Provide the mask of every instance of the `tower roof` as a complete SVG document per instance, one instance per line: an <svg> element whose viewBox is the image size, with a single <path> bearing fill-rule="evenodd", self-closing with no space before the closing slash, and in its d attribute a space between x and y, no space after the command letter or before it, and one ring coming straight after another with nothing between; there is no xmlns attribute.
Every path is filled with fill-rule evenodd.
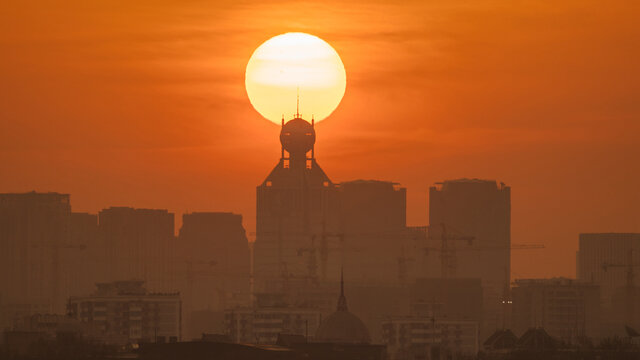
<svg viewBox="0 0 640 360"><path fill-rule="evenodd" d="M367 328L363 322L355 315L349 312L347 305L346 298L344 294L344 279L341 271L341 292L338 300L337 311L327 317L322 323L316 333L316 340L322 342L357 344L370 343L370 336Z"/></svg>
<svg viewBox="0 0 640 360"><path fill-rule="evenodd" d="M284 149L293 156L304 156L308 151L312 150L315 143L316 137L315 130L312 124L300 117L296 117L283 125L280 135L280 141Z"/></svg>

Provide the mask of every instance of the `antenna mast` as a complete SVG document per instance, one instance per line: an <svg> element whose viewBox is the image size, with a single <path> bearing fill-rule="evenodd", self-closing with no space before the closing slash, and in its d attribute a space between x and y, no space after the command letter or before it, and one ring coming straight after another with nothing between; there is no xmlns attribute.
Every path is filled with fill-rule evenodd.
<svg viewBox="0 0 640 360"><path fill-rule="evenodd" d="M299 109L299 85L297 88L297 103L296 114L296 118L300 118Z"/></svg>

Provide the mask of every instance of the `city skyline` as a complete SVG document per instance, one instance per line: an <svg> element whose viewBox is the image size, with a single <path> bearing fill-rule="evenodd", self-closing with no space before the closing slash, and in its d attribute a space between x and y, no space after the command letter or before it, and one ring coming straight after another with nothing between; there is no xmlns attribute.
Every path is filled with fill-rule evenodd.
<svg viewBox="0 0 640 360"><path fill-rule="evenodd" d="M328 41L341 55L349 76L345 97L336 111L318 126L317 155L335 182L369 178L398 182L407 188L408 224L427 225L428 189L434 182L459 178L496 179L512 186L512 238L514 243L543 243L547 248L535 254L514 254L513 274L530 277L573 276L579 232L640 232L637 183L640 173L635 135L640 133L637 104L638 52L630 40L638 36L634 6L617 0L603 8L595 2L571 1L552 5L526 1L516 7L503 7L496 3L455 5L443 1L421 4L346 3L337 12L333 2L236 5L229 3L195 5L162 3L108 6L103 2L82 5L73 1L53 7L30 7L22 2L4 4L0 17L8 30L0 36L6 55L0 59L3 93L0 128L0 173L0 188L3 192L54 191L73 194L75 210L96 213L103 207L120 205L144 208L167 208L179 217L186 211L229 211L244 215L247 231L254 230L254 188L278 157L277 126L261 118L250 106L243 85L244 69L253 49L272 36L289 31L311 32ZM296 100L292 98L289 112L294 113Z"/></svg>
<svg viewBox="0 0 640 360"><path fill-rule="evenodd" d="M232 359L381 360L636 359L640 354L640 106L640 46L640 5L622 0L513 1L497 0L456 2L441 0L400 2L367 0L184 1L142 0L133 2L72 0L44 2L7 2L0 5L0 304L0 359Z"/></svg>

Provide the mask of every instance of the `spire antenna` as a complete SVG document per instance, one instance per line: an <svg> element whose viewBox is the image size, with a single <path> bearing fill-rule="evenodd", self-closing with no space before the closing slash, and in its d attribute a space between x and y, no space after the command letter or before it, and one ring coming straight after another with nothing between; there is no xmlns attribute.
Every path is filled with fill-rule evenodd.
<svg viewBox="0 0 640 360"><path fill-rule="evenodd" d="M341 295L343 298L344 294L344 280L343 271L343 267L341 267Z"/></svg>
<svg viewBox="0 0 640 360"><path fill-rule="evenodd" d="M341 274L340 295L338 300L337 311L348 311L347 301L345 296L344 293L344 284L343 267L341 267Z"/></svg>
<svg viewBox="0 0 640 360"><path fill-rule="evenodd" d="M297 103L296 114L296 118L300 118L299 109L299 86L297 86Z"/></svg>

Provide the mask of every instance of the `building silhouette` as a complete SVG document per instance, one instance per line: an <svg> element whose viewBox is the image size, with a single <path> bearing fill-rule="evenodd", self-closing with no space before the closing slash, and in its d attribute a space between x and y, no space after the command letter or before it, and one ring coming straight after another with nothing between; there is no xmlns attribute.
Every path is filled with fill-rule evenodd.
<svg viewBox="0 0 640 360"><path fill-rule="evenodd" d="M584 233L579 235L579 247L576 258L576 270L577 278L584 282L590 282L600 286L603 305L603 310L605 322L602 326L610 333L621 335L625 334L624 325L637 329L640 328L640 289L638 277L640 273L640 233Z"/></svg>
<svg viewBox="0 0 640 360"><path fill-rule="evenodd" d="M100 241L98 229L98 218L96 214L82 213L72 212L70 218L69 237L67 245L61 254L62 282L63 291L66 296L65 299L70 295L85 294L91 292L95 286L96 276L99 272L100 259L104 256L99 247Z"/></svg>
<svg viewBox="0 0 640 360"><path fill-rule="evenodd" d="M327 269L335 268L330 261L329 252L334 251L339 238L338 205L336 186L325 173L316 161L314 149L316 137L313 120L310 123L298 116L284 124L284 118L280 134L281 157L277 165L257 188L256 240L254 246L254 271L256 291L287 291L297 282L313 282L329 278L337 278L336 274L327 274Z"/></svg>
<svg viewBox="0 0 640 360"><path fill-rule="evenodd" d="M2 315L5 325L15 318L40 312L63 312L65 295L62 290L62 273L61 254L68 245L71 210L69 194L28 192L30 193L0 194L0 303L2 307Z"/></svg>
<svg viewBox="0 0 640 360"><path fill-rule="evenodd" d="M383 320L381 325L383 330L383 343L387 346L388 358L392 360L421 359L438 359L474 357L478 351L478 322L470 320L454 320L441 317L413 315L409 316L400 316L388 317Z"/></svg>
<svg viewBox="0 0 640 360"><path fill-rule="evenodd" d="M250 257L248 243L241 215L218 212L195 212L182 215L183 220L175 250L176 255L177 283L183 298L183 310L186 324L185 335L189 338L199 337L204 332L222 332L222 315L225 308L240 303L249 304ZM217 329L212 323L207 329L191 327L199 323L195 317L204 315L207 311L211 318L219 317Z"/></svg>
<svg viewBox="0 0 640 360"><path fill-rule="evenodd" d="M487 336L499 326L501 299L506 298L510 284L510 249L511 245L510 226L511 213L510 208L510 187L488 180L470 179L447 180L429 189L429 213L430 237L436 247L441 247L440 252L434 252L429 259L431 263L439 266L430 268L431 276L477 278L481 279L483 290L484 319L482 329L483 336Z"/></svg>
<svg viewBox="0 0 640 360"><path fill-rule="evenodd" d="M406 226L406 190L393 182L369 180L356 180L338 184L331 181L316 161L314 148L316 137L314 125L298 116L282 125L280 135L281 157L277 165L257 188L257 209L256 240L254 246L254 268L256 291L289 291L294 287L303 284L337 281L340 275L334 270L342 266L353 274L354 282L394 284L411 278L414 273L406 268L403 255L411 250L407 245L410 233Z"/></svg>
<svg viewBox="0 0 640 360"><path fill-rule="evenodd" d="M627 286L630 279L634 286L638 283L637 276L628 277L629 273L628 265L632 266L632 272L640 274L640 260L640 233L584 233L579 235L579 248L577 252L576 270L577 278L583 281L591 281L601 286L602 295L605 302L610 304L614 291L618 288ZM628 263L631 255L631 264Z"/></svg>
<svg viewBox="0 0 640 360"><path fill-rule="evenodd" d="M513 312L513 329L516 335L521 336L528 330L532 328L543 328L552 336L570 343L578 343L586 337L594 338L600 336L601 315L600 290L597 285L564 278L555 278L551 279L520 279L515 281L515 286L512 290Z"/></svg>
<svg viewBox="0 0 640 360"><path fill-rule="evenodd" d="M476 278L455 278L451 279L443 278L422 278L416 280L411 289L411 299L410 310L412 315L423 316L428 317L433 316L446 319L455 320L472 320L480 324L483 314L483 292L480 279Z"/></svg>
<svg viewBox="0 0 640 360"><path fill-rule="evenodd" d="M178 341L181 337L181 302L179 293L150 293L143 287L144 281L131 280L96 284L98 290L89 296L71 296L68 302L67 311L69 317L87 325L97 339L105 343L118 345L135 344L143 342L172 341Z"/></svg>
<svg viewBox="0 0 640 360"><path fill-rule="evenodd" d="M100 264L101 272L98 276L98 280L102 282L119 281L125 279L137 279L144 280L152 291L168 291L174 288L171 278L171 270L173 255L171 250L175 241L174 226L174 215L166 210L146 209L138 209L127 207L110 207L99 212L99 229L101 245L104 255Z"/></svg>
<svg viewBox="0 0 640 360"><path fill-rule="evenodd" d="M361 319L349 311L346 298L344 291L344 280L341 274L340 290L340 294L338 299L336 311L325 318L317 329L316 334L315 341L319 342L345 344L367 344L371 342L371 338L368 329Z"/></svg>
<svg viewBox="0 0 640 360"><path fill-rule="evenodd" d="M226 309L224 317L224 332L233 342L240 343L276 344L279 334L289 334L303 336L307 339L313 339L313 335L320 324L323 315L320 309L312 307L286 306L258 306L256 307L243 307Z"/></svg>
<svg viewBox="0 0 640 360"><path fill-rule="evenodd" d="M338 185L341 236L344 268L350 275L351 281L366 283L383 283L392 284L409 281L413 273L408 267L412 265L402 262L410 251L408 241L408 231L406 225L406 190L395 183L375 180L356 180L342 183Z"/></svg>

